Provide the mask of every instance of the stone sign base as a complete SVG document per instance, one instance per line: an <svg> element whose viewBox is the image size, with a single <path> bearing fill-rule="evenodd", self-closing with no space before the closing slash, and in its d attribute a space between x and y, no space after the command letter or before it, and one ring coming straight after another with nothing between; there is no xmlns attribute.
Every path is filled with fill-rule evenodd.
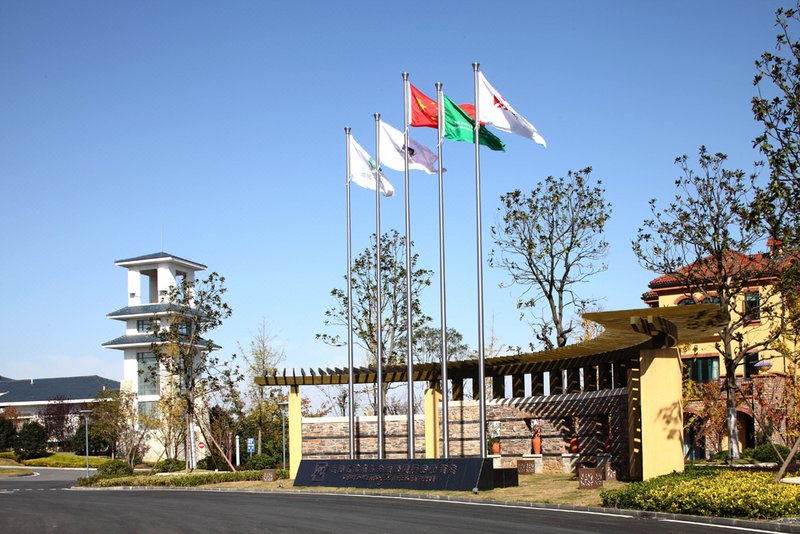
<svg viewBox="0 0 800 534"><path fill-rule="evenodd" d="M293 486L344 487L382 489L380 488L432 490L471 491L476 488L481 491L518 485L518 474L516 469L497 469L493 467L492 462L481 458L452 458L448 459L404 459L324 460L302 460Z"/></svg>

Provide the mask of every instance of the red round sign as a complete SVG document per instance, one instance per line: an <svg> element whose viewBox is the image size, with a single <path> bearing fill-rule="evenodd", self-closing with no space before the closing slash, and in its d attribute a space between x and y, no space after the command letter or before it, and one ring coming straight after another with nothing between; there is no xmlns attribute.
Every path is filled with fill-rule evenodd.
<svg viewBox="0 0 800 534"><path fill-rule="evenodd" d="M201 450L202 449L204 448L204 443L202 442L198 442L198 446Z"/></svg>

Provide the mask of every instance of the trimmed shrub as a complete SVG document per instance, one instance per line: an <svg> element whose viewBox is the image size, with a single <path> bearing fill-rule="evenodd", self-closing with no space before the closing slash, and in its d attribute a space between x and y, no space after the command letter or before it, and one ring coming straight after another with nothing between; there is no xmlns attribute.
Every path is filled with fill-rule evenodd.
<svg viewBox="0 0 800 534"><path fill-rule="evenodd" d="M773 462L780 463L781 460L776 453L775 450L771 444L764 444L751 449L743 451L743 456L762 462ZM777 443L774 447L779 451L781 456L785 459L790 454L790 449Z"/></svg>
<svg viewBox="0 0 800 534"><path fill-rule="evenodd" d="M30 421L25 423L18 433L13 445L14 451L19 458L26 459L41 457L46 455L47 438L44 426L35 421Z"/></svg>
<svg viewBox="0 0 800 534"><path fill-rule="evenodd" d="M673 473L642 482L633 483L622 489L601 492L602 506L683 514L758 519L770 519L800 515L800 486L788 484L774 483L772 473L723 469L687 467L686 473Z"/></svg>
<svg viewBox="0 0 800 534"><path fill-rule="evenodd" d="M14 440L17 434L15 425L12 420L4 418L0 418L0 451L9 451L13 446Z"/></svg>
<svg viewBox="0 0 800 534"><path fill-rule="evenodd" d="M279 479L289 479L289 470L285 469L277 469L276 472L276 478Z"/></svg>
<svg viewBox="0 0 800 534"><path fill-rule="evenodd" d="M98 474L102 477L115 477L130 476L134 474L133 467L123 460L116 459L114 460L109 460L105 462L98 467Z"/></svg>
<svg viewBox="0 0 800 534"><path fill-rule="evenodd" d="M254 455L250 457L245 461L244 466L245 470L253 470L270 469L274 468L277 462L275 456L264 454L259 455Z"/></svg>
<svg viewBox="0 0 800 534"><path fill-rule="evenodd" d="M19 463L19 459L13 451L9 451L7 452L0 452L0 459L7 459L12 460Z"/></svg>
<svg viewBox="0 0 800 534"><path fill-rule="evenodd" d="M76 483L80 486L104 487L125 486L134 486L139 487L143 486L162 487L190 487L224 482L243 481L260 481L262 477L262 471L239 471L235 472L201 473L183 475L167 476L137 476L106 479L95 477L86 478L81 476Z"/></svg>
<svg viewBox="0 0 800 534"><path fill-rule="evenodd" d="M21 462L28 466L47 467L80 468L85 466L85 458L84 454L78 455L71 453L55 453L45 457L25 460ZM89 467L96 468L110 459L107 457L95 457L89 456Z"/></svg>
<svg viewBox="0 0 800 534"><path fill-rule="evenodd" d="M172 458L168 458L160 461L155 464L154 469L157 472L174 472L181 471L185 469L185 461L180 459Z"/></svg>

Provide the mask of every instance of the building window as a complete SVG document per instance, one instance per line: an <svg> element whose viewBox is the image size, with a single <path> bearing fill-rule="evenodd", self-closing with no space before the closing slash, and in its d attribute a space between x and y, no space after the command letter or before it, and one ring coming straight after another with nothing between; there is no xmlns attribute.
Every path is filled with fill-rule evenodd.
<svg viewBox="0 0 800 534"><path fill-rule="evenodd" d="M693 358L685 361L687 372L687 377L696 383L708 383L719 379L719 358L716 356L704 358Z"/></svg>
<svg viewBox="0 0 800 534"><path fill-rule="evenodd" d="M745 293L744 319L747 321L756 321L760 319L760 294L756 291L750 291Z"/></svg>
<svg viewBox="0 0 800 534"><path fill-rule="evenodd" d="M158 362L152 352L137 353L138 390L137 391L138 395L159 395L159 389Z"/></svg>
<svg viewBox="0 0 800 534"><path fill-rule="evenodd" d="M744 378L747 379L751 378L753 375L757 374L757 369L755 365L759 360L759 352L750 352L745 354L744 363Z"/></svg>
<svg viewBox="0 0 800 534"><path fill-rule="evenodd" d="M152 325L150 319L144 319L142 320L137 320L137 332L142 333L152 332Z"/></svg>
<svg viewBox="0 0 800 534"><path fill-rule="evenodd" d="M678 301L676 304L678 306L692 305L696 304L695 300L691 297L685 297Z"/></svg>

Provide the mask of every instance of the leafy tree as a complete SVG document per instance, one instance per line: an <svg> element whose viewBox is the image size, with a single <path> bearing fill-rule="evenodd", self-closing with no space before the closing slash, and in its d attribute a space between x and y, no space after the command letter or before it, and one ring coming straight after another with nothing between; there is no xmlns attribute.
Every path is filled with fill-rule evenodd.
<svg viewBox="0 0 800 534"><path fill-rule="evenodd" d="M381 301L379 305L381 321L381 343L384 365L395 365L405 363L406 328L407 316L406 295L405 240L395 229L381 236ZM353 318L353 328L354 344L364 350L369 365L377 365L377 327L376 315L377 288L375 278L376 256L376 237L373 233L371 246L358 255L352 266ZM421 289L430 285L432 271L417 267L418 254L413 254L411 258L412 332L416 332L431 319L421 312L419 296ZM346 289L335 288L330 292L337 304L325 311L324 327L336 329L348 328L348 294ZM316 338L336 347L346 344L338 333L317 333ZM377 404L377 394L374 390L369 400L374 414ZM385 385L384 397L388 389Z"/></svg>
<svg viewBox="0 0 800 534"><path fill-rule="evenodd" d="M97 429L90 420L89 431L89 454L95 456L112 456L113 445L108 440L101 430ZM82 417L72 438L72 446L71 450L77 455L84 455L86 451L86 444L85 423Z"/></svg>
<svg viewBox="0 0 800 534"><path fill-rule="evenodd" d="M441 327L435 327L424 326L415 331L414 341L415 343L414 352L415 363L440 363L441 347ZM447 340L448 361L454 361L463 360L469 358L471 353L468 345L463 342L463 335L455 329L447 326L446 342Z"/></svg>
<svg viewBox="0 0 800 534"><path fill-rule="evenodd" d="M766 158L770 172L769 186L761 190L757 200L755 214L761 224L765 225L771 237L779 239L796 250L800 242L800 155L800 57L800 42L792 37L790 28L800 20L800 2L792 8L779 8L776 12L776 25L779 29L774 51L764 51L756 62L757 73L753 81L759 93L751 100L755 118L763 125L763 132L753 141Z"/></svg>
<svg viewBox="0 0 800 534"><path fill-rule="evenodd" d="M16 437L13 448L16 455L22 459L27 459L40 457L46 455L47 437L45 427L36 421L28 421L21 428Z"/></svg>
<svg viewBox="0 0 800 534"><path fill-rule="evenodd" d="M53 399L41 410L38 412L38 416L44 425L48 440L56 442L56 448L60 447L62 443L66 442L73 433L74 429L73 420L72 416L73 412L72 406L66 403L66 398L62 396Z"/></svg>
<svg viewBox="0 0 800 534"><path fill-rule="evenodd" d="M13 420L4 417L0 417L0 451L8 450L12 448L14 440L17 434L16 427Z"/></svg>
<svg viewBox="0 0 800 534"><path fill-rule="evenodd" d="M658 211L655 198L649 203L654 218L646 220L632 245L640 264L652 272L671 276L690 298L698 302L716 302L730 315L730 322L721 330L716 349L724 360L725 369L726 417L730 459L739 459L739 451L736 414L736 370L747 354L767 348L779 335L783 319L779 315L782 308L774 305L769 288L760 287L760 315L777 327L759 336L743 336L741 329L752 319L744 298L754 281L776 272L773 258L768 255L750 255L751 248L764 236L748 224L749 206L755 192L755 176L724 168L725 154L710 154L704 146L699 151L699 171L692 170L686 155L675 159L683 174L675 182L679 192L668 206Z"/></svg>
<svg viewBox="0 0 800 534"><path fill-rule="evenodd" d="M800 2L795 2L794 7L776 9L777 36L774 50L763 52L757 61L754 82L758 92L751 102L755 118L763 125L763 131L753 142L766 158L770 172L768 185L758 192L751 214L751 223L765 229L781 246L785 259L780 282L781 300L792 315L783 337L798 339L799 311L797 290L800 285L800 216L800 98L800 43L792 34L800 18ZM800 445L796 430L783 435L787 442L795 441L792 452L779 470L776 480L780 479ZM784 353L789 349L785 340L780 340L778 350ZM790 417L793 412L800 412L794 405L789 411Z"/></svg>
<svg viewBox="0 0 800 534"><path fill-rule="evenodd" d="M150 431L150 436L160 443L164 450L165 456L169 459L175 459L185 447L186 443L186 411L183 397L172 394L176 390L174 377L166 382L171 385L163 389L157 404L157 417L150 418L146 423Z"/></svg>
<svg viewBox="0 0 800 534"><path fill-rule="evenodd" d="M96 438L99 442L94 448L99 449L103 443L109 444L109 451L112 458L123 457L129 464L134 465L137 459L144 455L149 431L155 418L151 418L142 414L137 415L136 404L136 396L130 391L105 389L98 392L98 400L90 405L91 412L89 428L90 434L90 442ZM75 440L80 440L77 431Z"/></svg>
<svg viewBox="0 0 800 534"><path fill-rule="evenodd" d="M284 350L276 345L275 337L270 334L266 321L262 320L247 349L239 345L239 351L246 363L247 382L246 399L248 407L248 415L254 419L257 427L257 437L256 454L262 454L262 442L264 433L274 431L274 422L276 417L280 420L279 403L285 400L285 396L281 392L280 388L267 388L257 385L253 379L258 376L263 376L275 370L278 364L285 359ZM273 438L267 433L268 439Z"/></svg>
<svg viewBox="0 0 800 534"><path fill-rule="evenodd" d="M198 410L210 396L229 397L235 394L236 383L243 378L231 360L224 360L215 354L217 347L212 340L204 337L223 323L233 312L223 298L225 292L224 277L212 272L206 279L197 282L184 279L179 285L170 288L165 298L169 310L165 315L159 314L154 317L154 333L158 340L150 346L157 363L154 373L160 370L177 381L175 390L167 393L181 398L186 411L187 433L191 453L194 441L193 424L199 426L204 437L217 451L219 455L225 457L222 447L208 431L208 423L199 416ZM187 469L191 469L191 454L186 454Z"/></svg>
<svg viewBox="0 0 800 534"><path fill-rule="evenodd" d="M490 265L506 270L511 277L511 283L523 288L517 307L533 315L529 320L537 340L547 349L566 346L575 326L567 314L580 312L594 304L597 300L579 295L578 286L607 267L600 261L607 254L608 244L604 238L605 225L611 214L611 204L605 200L601 181L590 183L591 166L575 172L569 171L566 178L547 177L528 194L515 190L500 196L501 205L498 209L498 223L491 230L496 246L490 256Z"/></svg>

